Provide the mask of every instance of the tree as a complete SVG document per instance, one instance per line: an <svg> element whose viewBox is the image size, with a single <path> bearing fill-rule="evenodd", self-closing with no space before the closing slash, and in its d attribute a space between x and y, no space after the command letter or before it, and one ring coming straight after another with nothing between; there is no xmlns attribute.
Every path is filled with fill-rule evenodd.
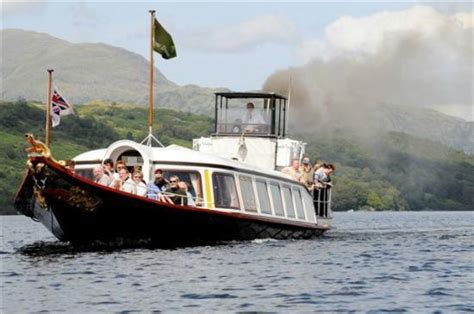
<svg viewBox="0 0 474 314"><path fill-rule="evenodd" d="M384 205L381 198L380 197L376 192L372 191L370 192L369 193L367 199L367 205L376 209L382 210L384 206L382 205Z"/></svg>

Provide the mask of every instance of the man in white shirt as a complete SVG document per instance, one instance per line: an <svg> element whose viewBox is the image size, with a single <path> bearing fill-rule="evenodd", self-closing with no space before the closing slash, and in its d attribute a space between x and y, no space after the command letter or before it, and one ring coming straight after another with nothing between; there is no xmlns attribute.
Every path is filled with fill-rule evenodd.
<svg viewBox="0 0 474 314"><path fill-rule="evenodd" d="M243 129L247 132L258 132L258 128L263 128L266 123L262 116L261 115L258 111L255 111L255 105L251 102L250 101L247 105L247 109L241 120L242 121Z"/></svg>
<svg viewBox="0 0 474 314"><path fill-rule="evenodd" d="M100 184L100 185L109 186L111 182L111 179L106 175L105 174L103 169L102 166L97 166L93 168L94 182Z"/></svg>

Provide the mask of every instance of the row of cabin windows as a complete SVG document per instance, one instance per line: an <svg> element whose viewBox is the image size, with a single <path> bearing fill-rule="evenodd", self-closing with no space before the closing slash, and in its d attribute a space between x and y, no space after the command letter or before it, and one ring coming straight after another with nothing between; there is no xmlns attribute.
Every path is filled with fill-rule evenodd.
<svg viewBox="0 0 474 314"><path fill-rule="evenodd" d="M285 208L287 217L291 218L306 219L314 222L314 213L312 210L313 206L311 198L306 192L302 194L299 188L292 188L287 185L281 185L276 182L272 182L268 183L262 180L255 180L255 191L254 188L254 182L250 176L238 176L238 182L242 196L243 206L246 211L253 212L257 212L259 207L261 213L272 215L272 202L273 206L274 214L281 217L285 217ZM215 206L219 208L223 208L240 209L237 187L233 175L225 173L213 173L212 177L213 181L213 186ZM305 217L305 212L303 205L308 209L306 214L310 217Z"/></svg>
<svg viewBox="0 0 474 314"><path fill-rule="evenodd" d="M308 220L313 221L314 212L310 210L313 206L311 197L305 193L301 193L299 188L291 188L287 185L281 185L276 182L267 182L263 180L256 179L254 183L251 177L240 175L238 180L240 189L242 196L243 206L246 211L253 212L258 212L258 205L261 213L265 214L272 215L272 202L275 216L285 217L285 207L287 217L292 218L305 219L305 212L303 206L307 209L306 213ZM240 209L240 205L237 188L233 174L216 172L212 175L214 195L215 207L222 208ZM192 171L169 169L164 169L164 177L168 178L173 175L177 175L180 179L188 184L189 191L199 204L202 197L201 177L198 171ZM76 170L76 174L92 179L92 170L88 169Z"/></svg>

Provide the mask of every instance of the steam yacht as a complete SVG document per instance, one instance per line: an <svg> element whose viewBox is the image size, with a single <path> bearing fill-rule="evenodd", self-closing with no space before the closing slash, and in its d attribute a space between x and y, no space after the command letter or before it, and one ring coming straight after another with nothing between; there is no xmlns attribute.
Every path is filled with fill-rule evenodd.
<svg viewBox="0 0 474 314"><path fill-rule="evenodd" d="M331 228L331 203L330 190L324 192L325 197L314 196L304 185L284 175L280 170L289 164L293 158L302 158L306 143L286 137L287 121L287 98L273 93L215 93L214 131L210 136L194 139L192 149L174 145L163 147L154 147L150 141L140 143L128 140L120 140L105 148L85 152L73 158L75 165L74 171L69 170L64 161L56 161L44 144L28 136L31 147L28 155L26 175L16 195L15 206L20 213L40 222L60 240L76 244L91 243L95 241L150 241L158 245L176 245L262 238L289 239L310 238L321 234ZM95 183L92 179L92 168L102 165L105 159L122 160L128 167L141 166L146 181L153 180L155 169L161 169L165 177L177 176L188 184L195 206L178 205L125 192Z"/></svg>

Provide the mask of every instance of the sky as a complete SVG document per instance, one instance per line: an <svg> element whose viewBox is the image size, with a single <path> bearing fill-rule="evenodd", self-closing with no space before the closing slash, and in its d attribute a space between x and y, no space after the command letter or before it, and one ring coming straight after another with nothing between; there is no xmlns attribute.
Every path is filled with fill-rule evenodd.
<svg viewBox="0 0 474 314"><path fill-rule="evenodd" d="M303 61L298 51L306 43L322 36L327 25L345 15L360 17L388 10L399 10L413 6L413 2L397 3L295 3L247 2L235 3L213 2L178 3L156 2L141 3L121 2L14 2L6 0L2 2L3 28L16 28L44 32L71 42L102 42L138 53L149 59L149 9L157 10L156 16L173 37L177 48L178 57L171 60L156 58L156 66L171 80L179 84L194 84L212 87L226 87L236 90L254 90L260 88L267 77L276 70L298 65Z"/></svg>
<svg viewBox="0 0 474 314"><path fill-rule="evenodd" d="M339 56L337 52L350 50L352 54L356 44L358 52L362 50L366 53L377 40L377 16L393 12L407 12L418 6L433 8L444 16L451 17L463 12L472 12L472 2L417 2L413 1L395 2L304 2L292 3L263 1L259 2L143 2L139 3L110 1L90 2L43 1L23 2L2 0L2 28L16 28L41 32L72 42L100 42L123 48L149 58L149 9L156 9L156 17L172 36L176 46L178 56L170 61L155 57L155 66L170 80L180 85L191 84L210 87L224 87L239 91L260 89L268 77L277 71L304 65L316 57L322 60ZM393 31L400 31L404 15L399 13L395 17L397 28ZM384 32L391 31L393 27L384 22L382 26ZM408 26L414 29L422 27L415 22ZM341 25L346 28L338 31Z"/></svg>

